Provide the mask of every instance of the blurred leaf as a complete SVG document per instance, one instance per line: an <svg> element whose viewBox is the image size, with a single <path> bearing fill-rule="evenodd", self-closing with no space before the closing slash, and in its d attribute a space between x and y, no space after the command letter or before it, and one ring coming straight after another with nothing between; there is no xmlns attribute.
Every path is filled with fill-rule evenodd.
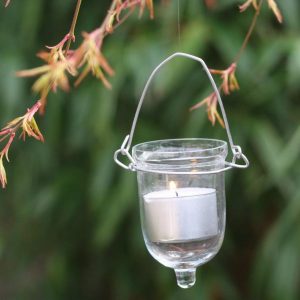
<svg viewBox="0 0 300 300"><path fill-rule="evenodd" d="M300 78L300 39L294 40L294 44L289 57L287 69L287 78L289 86L293 89L297 88Z"/></svg>

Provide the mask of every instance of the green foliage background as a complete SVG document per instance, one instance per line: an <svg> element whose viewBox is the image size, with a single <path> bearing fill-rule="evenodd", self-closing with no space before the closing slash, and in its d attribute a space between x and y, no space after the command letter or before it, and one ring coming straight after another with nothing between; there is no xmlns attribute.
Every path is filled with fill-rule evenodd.
<svg viewBox="0 0 300 300"><path fill-rule="evenodd" d="M38 120L46 139L45 146L33 140L15 143L10 154L12 162L8 166L9 187L0 193L0 299L186 299L236 299L295 300L300 298L300 171L300 109L299 104L300 80L300 3L296 0L278 1L285 18L284 25L278 25L266 5L259 19L255 33L239 64L237 73L241 90L224 99L235 142L241 145L251 161L251 168L244 171L235 170L227 173L227 229L224 244L219 254L210 263L198 269L197 285L188 291L177 288L173 271L160 265L151 258L144 245L139 222L139 212L135 174L128 173L116 166L111 158L128 132L142 88L152 69L163 59L176 50L185 51L203 57L211 68L225 68L230 64L243 40L253 12L239 13L237 7L238 1L220 0L216 10L208 11L201 0L181 1L181 42L178 42L176 1L156 6L156 18L151 22L145 15L140 21L135 15L106 40L104 51L117 73L112 80L113 90L108 92L95 78L89 78L78 88L67 94L60 92L50 97L46 115ZM76 0L13 0L9 9L0 8L0 119L2 124L21 114L38 99L30 93L31 80L18 79L13 76L16 70L37 66L40 62L33 55L45 45L54 45L68 30ZM155 139L177 137L207 137L226 138L224 130L218 126L212 127L207 120L204 109L189 114L188 108L211 92L208 82L198 64L179 58L164 70L153 85L138 125L135 143ZM102 22L110 1L84 0L77 30L77 44L80 40L80 31L90 31Z"/></svg>

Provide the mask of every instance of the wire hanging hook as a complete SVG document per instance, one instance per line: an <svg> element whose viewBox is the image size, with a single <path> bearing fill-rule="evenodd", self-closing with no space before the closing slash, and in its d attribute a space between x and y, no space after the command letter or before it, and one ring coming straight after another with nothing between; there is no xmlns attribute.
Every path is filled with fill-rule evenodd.
<svg viewBox="0 0 300 300"><path fill-rule="evenodd" d="M247 168L249 165L249 161L246 156L242 152L242 150L240 146L234 144L230 129L229 124L225 110L219 91L215 82L208 68L203 59L193 55L181 52L176 52L167 58L156 67L151 74L145 86L138 104L129 135L126 136L124 140L120 149L115 152L114 159L117 164L126 169L132 170L136 169L136 164L129 151L131 147L134 134L136 126L140 112L142 106L147 92L150 85L153 79L156 74L163 66L176 57L183 57L191 59L200 63L204 69L209 79L217 98L224 122L225 127L227 134L228 139L233 156L232 162L226 162L227 167L220 170L220 172L227 170L233 167L238 168ZM132 163L128 166L124 165L118 158L119 153L126 156ZM242 159L245 163L242 165L236 164L236 159ZM208 172L199 172L199 174L205 174Z"/></svg>

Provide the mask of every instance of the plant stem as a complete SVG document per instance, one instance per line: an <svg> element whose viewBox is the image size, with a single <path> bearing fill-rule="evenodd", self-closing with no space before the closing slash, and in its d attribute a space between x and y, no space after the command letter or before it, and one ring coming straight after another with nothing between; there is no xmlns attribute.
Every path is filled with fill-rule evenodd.
<svg viewBox="0 0 300 300"><path fill-rule="evenodd" d="M83 0L77 0L77 3L73 18L71 26L69 33L70 36L68 41L66 47L65 51L68 52L70 48L71 44L72 41L75 35L75 29L79 13L82 1Z"/></svg>
<svg viewBox="0 0 300 300"><path fill-rule="evenodd" d="M110 6L104 19L101 24L94 32L95 35L97 36L96 41L97 41L96 43L98 48L101 48L103 40L107 34L106 28L109 21L111 17L111 13L116 7L119 1L120 0L112 0L112 2Z"/></svg>
<svg viewBox="0 0 300 300"><path fill-rule="evenodd" d="M239 60L249 41L256 25L257 20L261 10L262 5L264 0L260 0L258 7L254 15L251 23L244 40L242 45L237 55L234 60L234 61L236 64Z"/></svg>
<svg viewBox="0 0 300 300"><path fill-rule="evenodd" d="M104 33L106 28L107 23L109 20L111 16L110 13L112 11L116 8L116 6L119 1L120 0L113 0L111 4L109 10L108 8L108 12L99 29L100 29L100 31Z"/></svg>

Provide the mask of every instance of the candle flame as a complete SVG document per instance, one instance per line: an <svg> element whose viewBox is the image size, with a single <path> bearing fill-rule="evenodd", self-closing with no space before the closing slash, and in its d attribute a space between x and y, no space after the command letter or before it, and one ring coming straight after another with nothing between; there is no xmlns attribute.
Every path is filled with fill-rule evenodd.
<svg viewBox="0 0 300 300"><path fill-rule="evenodd" d="M176 183L174 181L170 181L169 184L170 191L171 190L175 190L177 187Z"/></svg>

